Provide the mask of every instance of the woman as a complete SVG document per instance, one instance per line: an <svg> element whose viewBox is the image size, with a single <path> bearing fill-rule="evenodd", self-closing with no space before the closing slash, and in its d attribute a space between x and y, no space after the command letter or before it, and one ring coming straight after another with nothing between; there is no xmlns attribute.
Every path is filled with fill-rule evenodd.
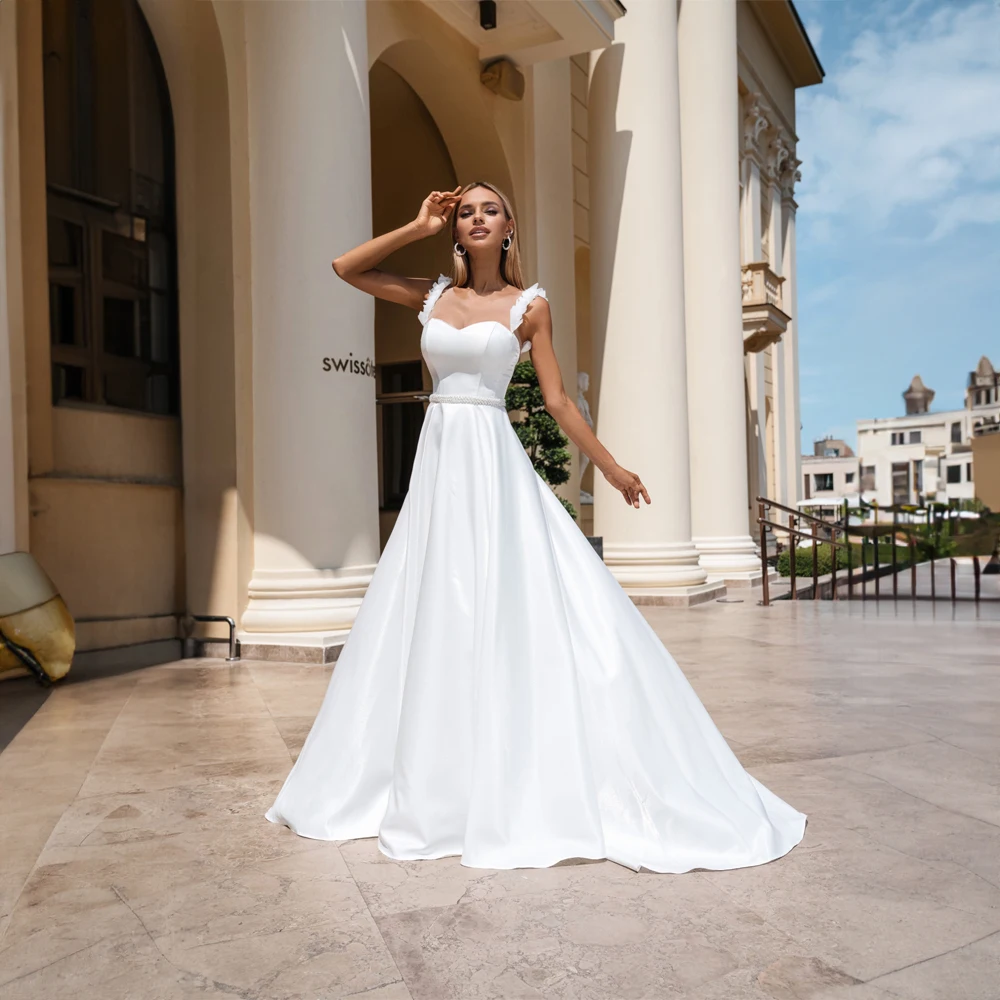
<svg viewBox="0 0 1000 1000"><path fill-rule="evenodd" d="M639 477L616 462L566 395L553 349L550 308L538 283L523 288L515 219L508 199L492 185L476 181L452 192L431 192L413 223L364 243L333 261L335 273L362 291L419 310L422 353L434 381L407 493L309 735L267 818L311 839L338 840L377 837L381 853L400 861L459 855L463 865L479 868L546 867L568 858L606 858L637 870L676 873L758 865L786 854L803 836L806 818L744 771L676 663L548 486L537 475L505 413L506 386L522 353L529 348L548 412L632 507L651 500ZM434 279L400 277L377 269L379 262L404 244L439 233L451 221L454 274Z"/></svg>

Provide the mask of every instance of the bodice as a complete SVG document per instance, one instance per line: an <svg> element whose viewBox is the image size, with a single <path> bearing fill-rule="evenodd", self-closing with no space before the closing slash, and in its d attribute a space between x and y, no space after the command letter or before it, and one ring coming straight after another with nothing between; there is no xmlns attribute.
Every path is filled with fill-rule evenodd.
<svg viewBox="0 0 1000 1000"><path fill-rule="evenodd" d="M474 396L503 401L507 386L522 352L530 347L530 341L521 346L516 333L529 303L537 296L546 297L546 293L537 283L522 291L510 312L510 325L506 326L498 321L479 321L459 328L432 316L434 304L452 279L442 273L429 291L419 318L424 327L420 342L422 354L432 378L433 392L439 396Z"/></svg>

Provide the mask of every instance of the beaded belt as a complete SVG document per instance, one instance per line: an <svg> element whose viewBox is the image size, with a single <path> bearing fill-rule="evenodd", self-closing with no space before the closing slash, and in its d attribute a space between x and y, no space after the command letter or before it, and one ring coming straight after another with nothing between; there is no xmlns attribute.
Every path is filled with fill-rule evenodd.
<svg viewBox="0 0 1000 1000"><path fill-rule="evenodd" d="M428 398L430 402L455 403L466 403L495 406L499 408L506 409L506 405L504 400L499 398L474 395L454 394L445 394L431 393Z"/></svg>

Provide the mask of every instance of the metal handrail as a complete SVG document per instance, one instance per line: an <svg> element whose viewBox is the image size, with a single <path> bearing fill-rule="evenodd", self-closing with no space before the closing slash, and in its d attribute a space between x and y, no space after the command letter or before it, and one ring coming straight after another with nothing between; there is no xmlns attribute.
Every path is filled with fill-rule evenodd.
<svg viewBox="0 0 1000 1000"><path fill-rule="evenodd" d="M836 541L832 539L819 539L813 533L804 531L787 525L782 525L763 518L758 518L758 523L780 530L787 533L794 534L802 538L815 540L819 543L844 548L849 547L850 542L840 541Z"/></svg>
<svg viewBox="0 0 1000 1000"><path fill-rule="evenodd" d="M855 579L851 556L853 549L848 502L844 502L845 513L842 522L832 522L806 515L795 509L764 497L757 497L762 573L762 604L768 606L770 601L767 555L767 528L787 533L790 547L790 600L798 600L797 575L799 539L809 539L812 544L813 599L819 598L818 544L830 545L832 555L830 577L832 600L839 599L837 576L837 549L844 549L847 553L847 598L854 597ZM878 523L874 524L871 532L859 531L861 546L861 598L866 599L869 568L874 571L872 578L875 599L880 598L882 569L891 569L891 589L893 600L898 599L898 578L899 574L898 545L901 529L907 540L910 575L910 598L917 601L917 541L912 528L899 525L897 507L893 512L893 523L883 531ZM978 604L981 599L981 577L984 573L978 555L972 557L974 584L974 600ZM955 557L948 557L950 596L953 602L957 600L957 563ZM887 533L892 538L891 561L880 565L879 542ZM936 558L931 554L927 560L930 573L930 596L933 601L937 594ZM804 530L797 526L799 519L809 523L823 525L829 536L821 539L816 530ZM788 524L781 524L765 516L771 508L789 513ZM872 547L872 563L870 568L867 560L867 548L870 543ZM879 509L875 504L864 504L871 509ZM844 537L838 540L837 532Z"/></svg>
<svg viewBox="0 0 1000 1000"><path fill-rule="evenodd" d="M760 504L779 509L802 519L815 523L820 524L828 528L834 527L838 530L846 530L839 526L820 518L805 514L798 510L789 507L767 498L758 496L756 501ZM781 530L788 530L783 525Z"/></svg>
<svg viewBox="0 0 1000 1000"><path fill-rule="evenodd" d="M228 624L229 628L229 651L230 655L226 658L227 663L240 660L240 656L237 650L237 642L235 636L236 625L234 619L228 616L210 615L200 615L190 614L186 616L195 621L204 622L224 622Z"/></svg>

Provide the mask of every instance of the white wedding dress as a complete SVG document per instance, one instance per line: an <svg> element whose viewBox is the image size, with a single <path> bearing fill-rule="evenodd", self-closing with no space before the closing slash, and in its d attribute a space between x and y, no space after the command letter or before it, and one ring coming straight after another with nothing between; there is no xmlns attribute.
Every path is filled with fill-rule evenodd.
<svg viewBox="0 0 1000 1000"><path fill-rule="evenodd" d="M430 314L450 278L441 274L424 301L421 348L433 381L407 493L307 739L266 818L311 839L336 840L377 837L380 852L398 861L460 856L462 865L478 868L548 867L565 858L609 859L629 867L667 873L754 866L783 856L803 838L806 817L745 772L677 664L547 484L537 475L511 424L504 406L505 390L521 352L515 333L532 298L546 293L536 284L523 291L510 314L510 328L493 320L456 328Z"/></svg>

